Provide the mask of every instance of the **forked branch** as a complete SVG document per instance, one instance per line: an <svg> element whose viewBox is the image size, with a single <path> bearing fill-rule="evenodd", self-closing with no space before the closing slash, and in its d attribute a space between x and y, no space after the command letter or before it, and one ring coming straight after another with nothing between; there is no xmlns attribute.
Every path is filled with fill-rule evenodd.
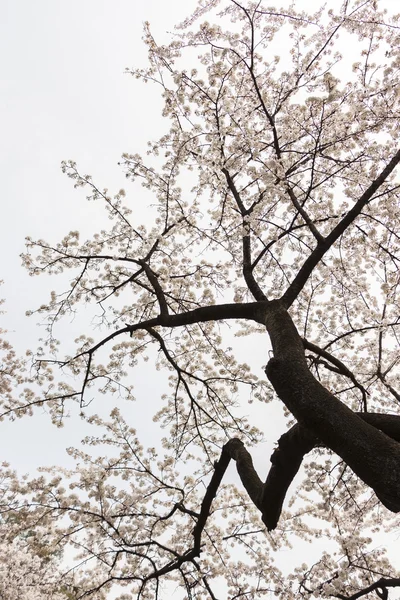
<svg viewBox="0 0 400 600"><path fill-rule="evenodd" d="M301 465L305 455L316 447L325 446L314 434L300 424L297 424L279 438L278 446L271 456L271 466L265 483L262 482L254 468L251 456L240 440L236 438L229 440L222 450L220 458L215 464L215 469L202 503L199 519L194 530L195 547L200 550L200 537L211 509L211 504L231 459L235 461L237 470L242 483L254 505L260 510L262 519L269 532L275 529L279 521L284 501L288 490ZM362 420L384 433L394 441L400 442L400 416L377 413L356 413Z"/></svg>

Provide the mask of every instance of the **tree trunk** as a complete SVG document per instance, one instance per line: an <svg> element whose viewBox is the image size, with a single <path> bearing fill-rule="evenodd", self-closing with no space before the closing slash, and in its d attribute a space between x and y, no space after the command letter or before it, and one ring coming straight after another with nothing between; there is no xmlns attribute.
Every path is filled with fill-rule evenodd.
<svg viewBox="0 0 400 600"><path fill-rule="evenodd" d="M268 304L265 315L265 324L271 340L274 356L269 362L266 368L266 373L278 396L299 422L326 446L339 455L364 482L372 488L385 506L392 511L396 512L400 511L400 444L362 419L339 400L317 381L308 368L302 341L291 318L285 308L277 301L273 301Z"/></svg>

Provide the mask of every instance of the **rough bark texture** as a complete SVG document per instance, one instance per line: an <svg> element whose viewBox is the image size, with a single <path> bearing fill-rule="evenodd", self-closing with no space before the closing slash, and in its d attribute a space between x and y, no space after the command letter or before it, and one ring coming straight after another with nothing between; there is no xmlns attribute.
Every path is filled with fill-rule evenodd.
<svg viewBox="0 0 400 600"><path fill-rule="evenodd" d="M274 301L268 304L265 316L265 322L272 344L274 356L267 365L266 372L269 379L279 397L299 422L326 446L340 456L364 482L372 488L385 506L395 512L400 511L400 445L348 408L316 380L308 369L302 341L288 313L280 302Z"/></svg>
<svg viewBox="0 0 400 600"><path fill-rule="evenodd" d="M277 526L281 513L285 497L288 489L299 469L305 455L318 445L318 441L315 435L300 425L297 424L288 431L282 435L278 442L278 447L272 454L270 459L272 464L265 483L263 489L262 499L260 509L262 513L262 519L268 530L273 530Z"/></svg>
<svg viewBox="0 0 400 600"><path fill-rule="evenodd" d="M305 455L314 448L324 446L320 439L299 423L297 424L281 436L278 442L278 448L272 453L271 460L272 464L263 489L262 499L260 508L263 521L269 530L274 529L278 523L287 491L298 471ZM375 413L356 413L361 419L384 433L395 441L400 443L400 416Z"/></svg>
<svg viewBox="0 0 400 600"><path fill-rule="evenodd" d="M220 461L216 462L214 475L207 490L206 498L208 498L207 513L211 505L211 500L215 495L230 460L235 460L238 473L242 483L252 501L262 514L262 519L268 530L274 530L278 523L287 491L298 471L305 455L316 447L326 446L323 442L309 430L298 423L280 437L277 448L273 453L270 460L272 464L264 485L254 468L251 456L240 440L236 438L232 439L224 446ZM397 442L400 442L400 416L375 413L354 413L363 421Z"/></svg>

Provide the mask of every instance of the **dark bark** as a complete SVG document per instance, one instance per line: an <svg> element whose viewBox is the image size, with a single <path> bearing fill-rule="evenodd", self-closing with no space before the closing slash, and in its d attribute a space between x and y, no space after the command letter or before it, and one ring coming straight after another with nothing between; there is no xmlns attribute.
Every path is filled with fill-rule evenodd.
<svg viewBox="0 0 400 600"><path fill-rule="evenodd" d="M266 326L271 339L274 355L267 365L266 373L277 394L300 424L308 430L326 446L339 455L362 480L373 489L384 505L393 512L400 512L400 445L380 430L372 426L340 401L317 381L308 369L302 341L288 313L278 300L270 303L266 311Z"/></svg>
<svg viewBox="0 0 400 600"><path fill-rule="evenodd" d="M384 600L388 600L388 592L387 588L392 588L400 586L400 578L388 578L382 577L370 585L355 593L348 596L338 593L333 596L342 600L356 600L371 593L371 592L375 592L380 599Z"/></svg>
<svg viewBox="0 0 400 600"><path fill-rule="evenodd" d="M262 513L262 519L269 531L274 529L278 523L287 491L297 473L306 454L316 447L320 447L324 445L318 438L302 425L297 424L279 438L278 447L271 456L271 467L264 485L260 509ZM384 433L395 441L400 443L400 416L375 413L356 413L361 419Z"/></svg>
<svg viewBox="0 0 400 600"><path fill-rule="evenodd" d="M230 460L235 460L238 473L242 483L254 505L261 511L263 521L269 531L275 529L278 523L287 491L297 473L306 454L316 447L326 446L321 440L306 428L298 423L280 437L277 448L273 453L270 460L272 464L264 485L254 468L251 456L240 440L236 438L232 439L224 446L220 459L215 466L215 470L202 504L201 517L196 527L196 531L203 529L214 497ZM400 416L375 413L355 413L359 419L387 435L396 442L400 442Z"/></svg>
<svg viewBox="0 0 400 600"><path fill-rule="evenodd" d="M263 490L260 509L262 514L262 519L264 523L269 531L274 530L278 523L287 491L298 471L305 455L318 445L318 441L315 435L300 425L297 424L287 432L281 436L278 442L278 447L272 454L270 459L272 464L267 477Z"/></svg>

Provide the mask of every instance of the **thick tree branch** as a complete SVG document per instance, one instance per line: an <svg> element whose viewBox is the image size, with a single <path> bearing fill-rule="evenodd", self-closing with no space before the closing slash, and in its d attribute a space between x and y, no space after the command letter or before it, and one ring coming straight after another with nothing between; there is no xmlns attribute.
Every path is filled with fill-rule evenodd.
<svg viewBox="0 0 400 600"><path fill-rule="evenodd" d="M92 354L112 340L121 335L128 333L132 335L135 331L146 330L158 326L168 328L172 328L206 322L236 319L245 319L254 321L263 324L263 315L268 302L239 303L229 303L225 304L200 307L193 310L182 313L171 315L160 315L156 317L130 325L128 324L124 327L115 331L101 340L89 349L81 353L74 357L75 358L91 353Z"/></svg>
<svg viewBox="0 0 400 600"><path fill-rule="evenodd" d="M265 301L263 302L239 303L230 303L219 305L213 305L201 307L187 312L157 319L156 325L169 328L204 322L225 320L234 319L246 319L255 321L259 323L263 323L263 313L269 302ZM140 324L131 326L139 329Z"/></svg>
<svg viewBox="0 0 400 600"><path fill-rule="evenodd" d="M300 423L314 434L325 445L339 455L366 484L373 488L378 497L386 507L394 512L400 511L400 445L379 430L370 425L358 415L352 411L319 383L309 371L305 357L302 341L289 315L279 302L270 302L266 314L266 324L271 340L275 356L269 362L265 371L279 397Z"/></svg>
<svg viewBox="0 0 400 600"><path fill-rule="evenodd" d="M239 439L235 438L229 441L224 447L234 461L235 459L238 474L251 500L257 508L261 507L262 494L264 485L254 468L252 458L250 454Z"/></svg>
<svg viewBox="0 0 400 600"><path fill-rule="evenodd" d="M269 531L275 529L278 523L287 491L299 469L305 455L313 449L317 444L317 438L305 428L297 424L279 438L278 447L272 454L270 459L272 464L268 473L266 481L263 487L263 491L260 508L263 521Z"/></svg>
<svg viewBox="0 0 400 600"><path fill-rule="evenodd" d="M326 238L321 242L315 248L305 261L292 282L282 297L282 301L286 308L289 308L302 290L312 272L321 259L357 217L365 206L372 200L374 195L400 162L400 148L378 176L365 191L354 205L346 214Z"/></svg>
<svg viewBox="0 0 400 600"><path fill-rule="evenodd" d="M262 513L262 519L269 531L274 529L279 520L284 500L288 489L297 473L306 454L316 447L323 446L322 441L304 427L298 423L281 436L278 442L278 447L271 456L271 467L264 486L260 509ZM396 441L400 443L400 415L390 415L378 413L356 413L360 418Z"/></svg>
<svg viewBox="0 0 400 600"><path fill-rule="evenodd" d="M252 458L241 440L234 438L228 441L224 446L219 460L215 464L215 469L202 503L199 517L193 533L195 538L195 547L200 553L200 538L210 512L212 502L214 498L231 459L235 461L238 474L244 487L253 503L261 512L263 521L269 531L275 529L278 523L287 491L297 473L306 454L316 447L320 447L325 445L319 438L306 428L298 423L280 437L277 448L273 453L270 460L272 464L264 485L254 468ZM377 413L354 413L362 420L388 436L393 440L400 443L400 415L389 415Z"/></svg>
<svg viewBox="0 0 400 600"><path fill-rule="evenodd" d="M200 554L201 539L201 535L206 523L208 517L210 513L211 505L214 498L231 459L231 457L228 446L229 442L223 447L220 458L214 465L214 472L203 499L201 506L199 518L193 531L194 543L195 548Z"/></svg>
<svg viewBox="0 0 400 600"><path fill-rule="evenodd" d="M342 600L357 600L362 597L374 591L376 592L379 597L385 600L388 598L387 588L400 587L400 578L387 578L383 577L378 580L369 586L368 586L349 596L342 594L336 594L333 596Z"/></svg>

